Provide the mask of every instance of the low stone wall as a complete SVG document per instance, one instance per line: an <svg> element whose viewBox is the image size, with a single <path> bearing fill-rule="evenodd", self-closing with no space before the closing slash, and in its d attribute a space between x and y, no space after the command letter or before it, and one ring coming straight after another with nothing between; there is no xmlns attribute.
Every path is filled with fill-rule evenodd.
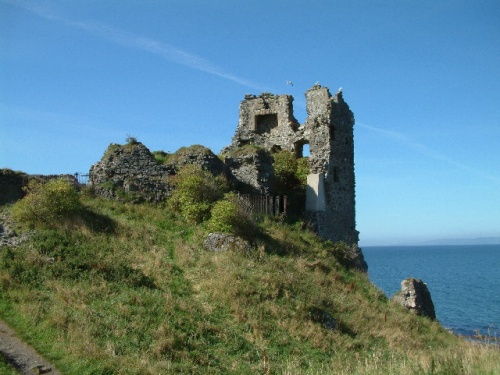
<svg viewBox="0 0 500 375"><path fill-rule="evenodd" d="M21 172L17 172L7 169L2 169L0 172L0 205L14 202L17 200L21 199L24 195L23 187L27 184L29 180L29 176L26 174Z"/></svg>
<svg viewBox="0 0 500 375"><path fill-rule="evenodd" d="M77 184L75 176L66 174L60 175L30 175L23 172L19 172L8 169L0 169L0 205L12 203L24 197L26 193L24 189L29 183L30 181L35 180L46 182L52 179L65 179L71 184Z"/></svg>

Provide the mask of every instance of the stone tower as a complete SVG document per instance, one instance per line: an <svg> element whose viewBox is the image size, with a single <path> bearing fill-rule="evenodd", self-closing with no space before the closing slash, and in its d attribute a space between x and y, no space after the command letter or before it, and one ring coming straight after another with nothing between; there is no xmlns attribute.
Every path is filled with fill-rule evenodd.
<svg viewBox="0 0 500 375"><path fill-rule="evenodd" d="M301 157L304 144L309 144L310 154L309 158L310 172L307 181L305 212L320 236L333 241L342 241L356 246L358 242L358 233L356 229L355 212L354 140L353 136L354 116L343 99L341 90L332 96L327 87L316 85L306 92L306 107L308 116L304 124L300 125L293 115L293 97L289 95L276 95L265 93L258 96L248 94L240 105L239 123L231 144L226 150L234 149L250 144L258 146L270 152L282 150L291 151ZM243 175L233 167L234 176Z"/></svg>
<svg viewBox="0 0 500 375"><path fill-rule="evenodd" d="M322 237L357 245L358 241L358 233L356 229L355 212L354 138L353 130L354 122L354 117L343 97L341 90L332 97L327 87L313 86L306 94L306 107L308 116L303 127L303 143L309 143L310 151L310 172L306 194L306 212L316 226L316 230Z"/></svg>

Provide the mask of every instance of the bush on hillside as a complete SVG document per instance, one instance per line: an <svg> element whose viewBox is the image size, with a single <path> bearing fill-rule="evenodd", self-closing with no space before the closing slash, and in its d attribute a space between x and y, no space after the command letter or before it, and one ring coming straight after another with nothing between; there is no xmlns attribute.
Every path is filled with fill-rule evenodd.
<svg viewBox="0 0 500 375"><path fill-rule="evenodd" d="M62 223L68 218L77 214L82 211L82 205L78 193L70 183L63 179L54 179L47 182L32 180L26 188L27 195L13 206L12 212L14 219L29 226L40 227L52 227Z"/></svg>
<svg viewBox="0 0 500 375"><path fill-rule="evenodd" d="M222 200L216 202L211 211L211 216L207 226L210 231L237 235L238 236L249 239L256 232L256 225L252 215L251 210L247 203L235 193L227 193Z"/></svg>
<svg viewBox="0 0 500 375"><path fill-rule="evenodd" d="M180 170L175 177L174 181L175 189L168 202L170 208L182 214L187 221L194 223L200 223L209 218L211 210L216 201L222 198L228 190L228 183L224 176L214 176L209 172L196 165L187 165Z"/></svg>

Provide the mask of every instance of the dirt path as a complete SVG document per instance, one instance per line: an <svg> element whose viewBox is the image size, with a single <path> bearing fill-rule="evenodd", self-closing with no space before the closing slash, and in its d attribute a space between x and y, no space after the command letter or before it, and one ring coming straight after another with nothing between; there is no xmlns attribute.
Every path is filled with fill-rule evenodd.
<svg viewBox="0 0 500 375"><path fill-rule="evenodd" d="M12 364L22 375L46 374L53 375L62 375L55 368L54 366L45 360L32 348L20 340L15 334L15 332L2 321L0 319L0 352L4 355L8 362Z"/></svg>

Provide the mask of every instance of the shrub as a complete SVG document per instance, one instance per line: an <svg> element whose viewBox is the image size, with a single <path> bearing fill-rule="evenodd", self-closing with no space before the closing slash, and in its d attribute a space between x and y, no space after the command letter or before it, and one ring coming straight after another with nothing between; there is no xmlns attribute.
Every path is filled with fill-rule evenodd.
<svg viewBox="0 0 500 375"><path fill-rule="evenodd" d="M274 154L274 163L273 165L275 177L275 190L276 194L284 194L286 195L296 193L301 193L304 189L309 171L307 158L297 158L292 152L286 151L281 151Z"/></svg>
<svg viewBox="0 0 500 375"><path fill-rule="evenodd" d="M45 183L40 181L32 180L25 189L28 194L14 205L12 213L15 220L33 226L51 227L60 224L66 219L78 213L83 209L78 194L72 185L64 179L54 179Z"/></svg>
<svg viewBox="0 0 500 375"><path fill-rule="evenodd" d="M209 218L211 209L215 202L223 197L228 188L227 180L222 176L214 176L209 172L196 165L187 165L180 170L175 178L174 185L175 189L169 200L169 206L176 211L181 213L188 222L199 223Z"/></svg>
<svg viewBox="0 0 500 375"><path fill-rule="evenodd" d="M211 216L207 228L211 231L232 234L248 238L254 234L256 226L252 216L251 211L247 204L236 193L229 193L225 195L223 199L215 203L211 211Z"/></svg>
<svg viewBox="0 0 500 375"><path fill-rule="evenodd" d="M138 139L137 138L137 137L129 135L127 135L126 139L126 143L129 145L135 145L139 143Z"/></svg>
<svg viewBox="0 0 500 375"><path fill-rule="evenodd" d="M156 151L152 152L153 157L154 155L155 161L159 164L167 164L167 162L169 159L170 154L166 152L159 150L161 151Z"/></svg>
<svg viewBox="0 0 500 375"><path fill-rule="evenodd" d="M301 186L305 187L307 183L307 177L310 171L309 168L309 162L307 157L302 157L304 158L298 158L297 161L297 170L295 171L295 175L299 182Z"/></svg>

